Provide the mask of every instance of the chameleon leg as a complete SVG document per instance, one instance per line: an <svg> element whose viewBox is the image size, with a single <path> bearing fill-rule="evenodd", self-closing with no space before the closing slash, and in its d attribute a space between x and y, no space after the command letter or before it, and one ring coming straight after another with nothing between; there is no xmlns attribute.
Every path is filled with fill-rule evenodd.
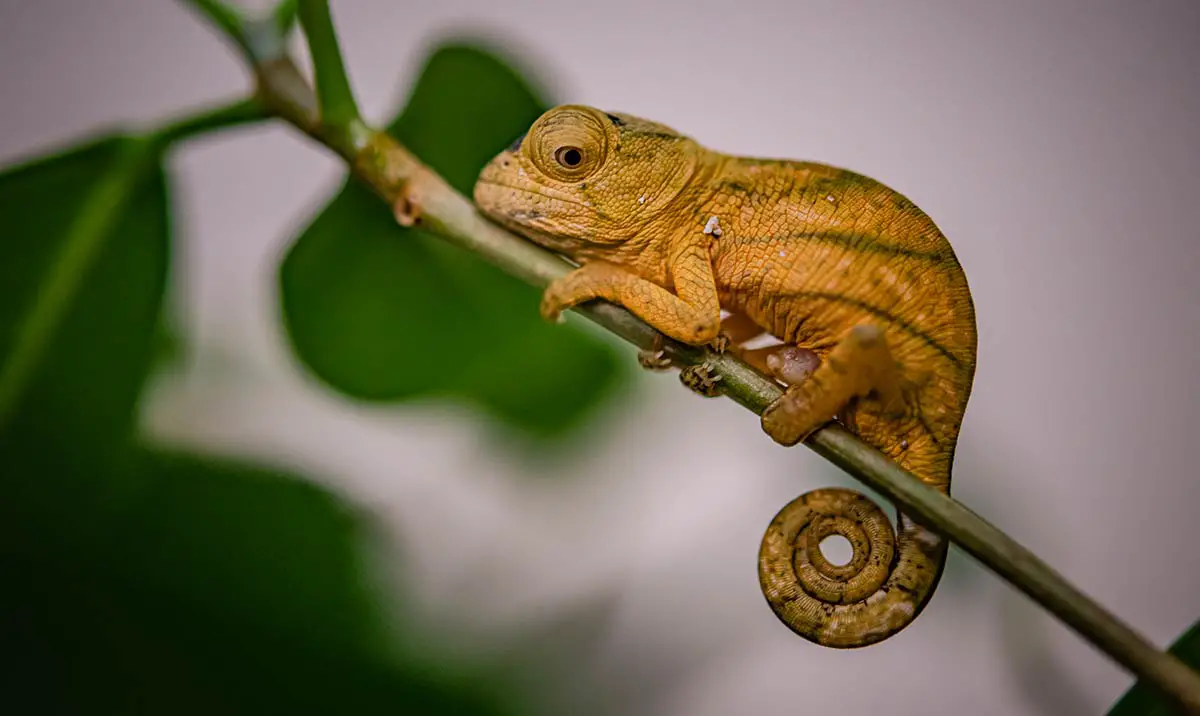
<svg viewBox="0 0 1200 716"><path fill-rule="evenodd" d="M881 330L873 325L859 325L849 330L808 378L790 386L784 396L766 409L762 416L762 428L775 441L787 447L796 444L841 412L852 400L875 395L890 415L903 408L898 367L889 350Z"/></svg>
<svg viewBox="0 0 1200 716"><path fill-rule="evenodd" d="M899 512L895 530L882 509L859 491L842 488L820 489L801 495L779 511L764 534L759 551L759 579L764 596L776 616L797 634L813 642L835 648L855 648L877 643L907 627L927 604L942 574L948 546L943 538ZM778 442L793 444L849 406L852 399L875 395L883 408L857 416L857 433L932 486L947 491L954 440L938 441L919 415L920 408L906 409L899 372L879 329L861 325L848 332L809 376L791 384L784 396L764 413L764 429ZM834 534L845 537L852 545L852 558L845 565L833 565L820 550L821 541ZM920 394L906 396L919 404Z"/></svg>
<svg viewBox="0 0 1200 716"><path fill-rule="evenodd" d="M764 334L763 328L743 314L734 313L721 321L720 334L713 347L718 353L728 351L762 371L789 382L787 378L782 377L779 371L795 376L799 364L792 359L792 355L805 350L790 346L773 346L757 349L744 349L740 345ZM706 363L681 367L680 376L681 384L704 397L714 397L720 394L718 380ZM654 369L671 365L669 360L661 359L664 363L652 364L647 362L662 356L660 351L655 352L641 351L638 357L643 366ZM771 358L777 353L784 357Z"/></svg>
<svg viewBox="0 0 1200 716"><path fill-rule="evenodd" d="M714 342L720 338L721 311L711 264L707 252L695 247L685 247L671 265L675 286L675 294L617 265L602 261L591 261L552 282L543 293L540 311L544 318L557 321L564 310L590 300L601 299L623 306L663 334L689 345L702 345Z"/></svg>
<svg viewBox="0 0 1200 716"><path fill-rule="evenodd" d="M764 329L744 314L734 313L722 320L720 328L722 334L726 336L731 344L736 346L758 337L764 333Z"/></svg>
<svg viewBox="0 0 1200 716"><path fill-rule="evenodd" d="M712 343L712 347L718 352L722 352L729 347L736 347L740 344L762 335L763 329L743 314L732 314L721 321L718 336ZM656 336L655 347L638 351L638 360L642 367L651 370L666 370L673 366L671 359L665 357L661 345L661 336ZM692 366L683 369L696 368ZM688 382L684 384L692 387Z"/></svg>

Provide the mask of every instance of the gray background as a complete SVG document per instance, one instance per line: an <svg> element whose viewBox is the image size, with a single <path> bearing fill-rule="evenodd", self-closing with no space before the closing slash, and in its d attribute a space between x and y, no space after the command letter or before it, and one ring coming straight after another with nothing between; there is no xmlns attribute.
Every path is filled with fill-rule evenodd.
<svg viewBox="0 0 1200 716"><path fill-rule="evenodd" d="M843 2L601 3L342 0L333 4L355 90L373 120L388 116L433 40L470 31L503 42L528 60L560 98L653 117L728 152L821 160L874 176L904 192L935 218L955 246L974 292L980 329L979 368L956 465L953 492L1161 645L1200 617L1199 491L1192 459L1200 363L1196 161L1200 156L1200 6L1193 2ZM959 554L928 611L901 635L866 651L838 652L809 645L783 628L763 603L753 569L758 540L773 512L803 490L849 481L804 449L777 450L742 408L689 395L669 376L644 376L565 461L532 466L521 461L471 412L441 403L375 410L349 404L306 378L289 354L276 318L275 270L290 238L341 180L338 163L285 128L273 126L197 142L175 157L179 227L175 298L193 344L185 370L161 378L144 410L145 429L164 439L299 466L380 516L386 527L377 555L385 586L397 583L402 558L409 597L396 617L420 621L430 650L483 663L521 656L535 664L514 675L547 690L547 711L716 715L773 710L951 714L1100 713L1129 685L1128 676L1000 581ZM112 122L145 122L242 91L245 77L232 54L176 2L42 0L0 5L0 159L11 160Z"/></svg>

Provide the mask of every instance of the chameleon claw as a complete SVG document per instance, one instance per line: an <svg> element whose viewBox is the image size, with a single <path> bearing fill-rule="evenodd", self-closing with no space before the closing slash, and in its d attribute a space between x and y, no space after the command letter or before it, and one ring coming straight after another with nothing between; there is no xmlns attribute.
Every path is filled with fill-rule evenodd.
<svg viewBox="0 0 1200 716"><path fill-rule="evenodd" d="M720 395L721 391L718 385L722 377L718 375L713 375L712 370L706 362L696 365L686 366L680 370L680 380L682 384L694 392L705 397L715 397Z"/></svg>
<svg viewBox="0 0 1200 716"><path fill-rule="evenodd" d="M640 365L645 369L658 371L670 369L674 364L672 360L666 356L663 347L663 336L660 334L655 334L651 348L638 351L638 360Z"/></svg>
<svg viewBox="0 0 1200 716"><path fill-rule="evenodd" d="M723 332L720 332L713 340L709 342L708 347L714 352L718 354L724 354L732 343L730 336Z"/></svg>
<svg viewBox="0 0 1200 716"><path fill-rule="evenodd" d="M639 364L646 369L659 371L668 369L673 366L671 359L665 356L665 351L661 350L639 350L637 355Z"/></svg>

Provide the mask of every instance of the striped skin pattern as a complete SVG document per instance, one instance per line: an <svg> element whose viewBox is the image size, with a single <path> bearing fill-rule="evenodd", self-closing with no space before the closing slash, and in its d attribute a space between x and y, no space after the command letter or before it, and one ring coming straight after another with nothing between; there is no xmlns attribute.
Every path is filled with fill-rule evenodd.
<svg viewBox="0 0 1200 716"><path fill-rule="evenodd" d="M794 445L834 418L934 488L948 493L954 453L975 370L976 335L973 305L966 279L952 249L930 218L903 196L867 177L818 163L744 158L713 151L659 123L578 105L565 105L549 111L482 171L473 194L483 214L540 244L574 259L581 267L546 288L540 311L549 320L584 300L603 299L622 305L665 334L686 343L729 350L787 386L783 397L763 413L762 428L776 443ZM771 609L789 628L810 641L835 648L861 647L886 639L912 622L930 599L942 572L948 545L941 537L899 514L894 528L881 508L853 489L820 489L799 496L776 515L762 540L759 557L760 584ZM818 545L834 533L850 540L854 555L844 566L828 562ZM748 350L742 344L765 333L778 339L778 345Z"/></svg>

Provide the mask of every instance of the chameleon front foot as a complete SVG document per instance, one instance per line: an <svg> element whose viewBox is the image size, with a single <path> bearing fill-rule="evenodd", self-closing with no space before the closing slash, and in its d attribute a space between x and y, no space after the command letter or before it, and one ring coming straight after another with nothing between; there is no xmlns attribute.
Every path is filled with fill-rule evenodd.
<svg viewBox="0 0 1200 716"><path fill-rule="evenodd" d="M734 314L722 321L717 336L705 345L716 354L723 354L734 346L761 334L762 330L743 316ZM663 335L656 334L652 348L639 350L637 356L639 364L647 370L662 371L678 365L673 360L666 356L663 347ZM711 376L711 371L708 367L701 368L693 366L689 370L696 375L686 377L681 374L681 379L685 385L694 390L693 385L707 386L716 381ZM707 395L717 393L707 393L708 387L700 393ZM689 371L688 366L680 366L682 371Z"/></svg>
<svg viewBox="0 0 1200 716"><path fill-rule="evenodd" d="M902 411L903 399L900 389L900 373L880 329L872 325L860 325L851 329L808 377L790 385L785 394L763 412L761 422L764 431L776 442L786 446L795 445L835 417L855 399L876 396L888 415Z"/></svg>

